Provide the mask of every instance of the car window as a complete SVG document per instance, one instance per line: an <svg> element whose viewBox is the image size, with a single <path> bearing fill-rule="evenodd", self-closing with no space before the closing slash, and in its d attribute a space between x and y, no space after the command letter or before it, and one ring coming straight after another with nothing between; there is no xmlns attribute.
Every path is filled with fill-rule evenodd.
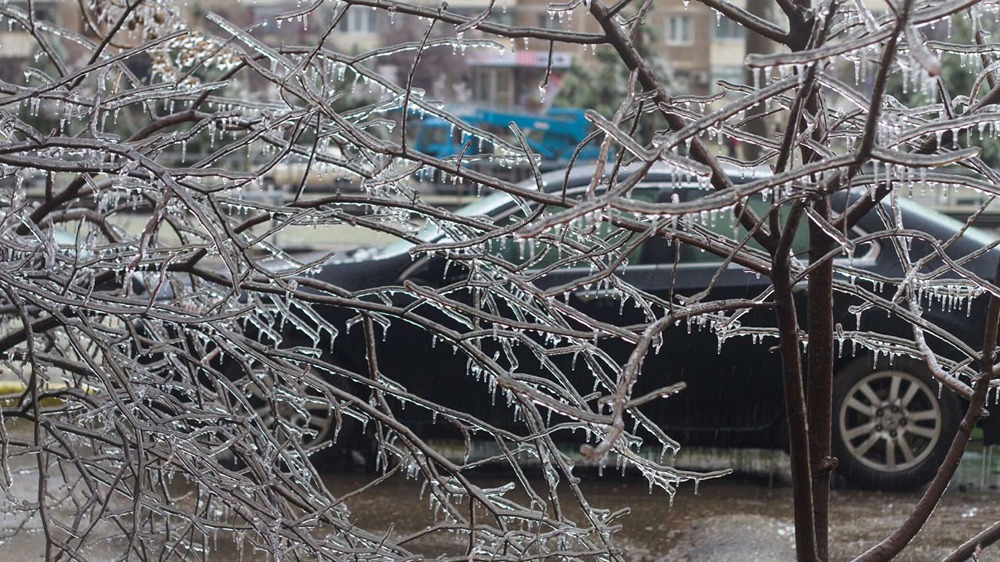
<svg viewBox="0 0 1000 562"><path fill-rule="evenodd" d="M712 233L740 243L747 235L747 230L737 224L737 219L731 211L716 214L713 219L699 222L700 226ZM681 244L680 263L720 263L724 259L718 255L689 244ZM809 241L807 224L803 218L803 222L796 231L791 250L795 256L804 261L808 260ZM763 217L771 210L771 202L758 197L749 197L748 207L759 217ZM870 243L856 249L854 259L863 259L876 250L875 243ZM765 251L755 240L750 239L745 246L761 251ZM855 239L864 234L858 229L854 229L848 235L848 239ZM701 192L689 190L684 194L690 200L697 198ZM786 205L782 210L782 222L787 218L788 209Z"/></svg>
<svg viewBox="0 0 1000 562"><path fill-rule="evenodd" d="M636 255L631 256L630 263L637 265L673 264L675 260L676 248L674 241L663 236L653 236L644 241ZM655 201L659 203L670 202L679 197L679 189L671 187L665 187L656 191L657 195Z"/></svg>
<svg viewBox="0 0 1000 562"><path fill-rule="evenodd" d="M488 195L478 198L473 202L454 211L456 215L470 217L491 215L502 216L504 208L509 209L513 208L513 199L509 194L502 192L495 192ZM408 240L402 238L376 250L378 255L384 257L406 253L414 244ZM417 238L426 242L434 242L440 240L443 236L442 230L432 223L428 222L417 234Z"/></svg>

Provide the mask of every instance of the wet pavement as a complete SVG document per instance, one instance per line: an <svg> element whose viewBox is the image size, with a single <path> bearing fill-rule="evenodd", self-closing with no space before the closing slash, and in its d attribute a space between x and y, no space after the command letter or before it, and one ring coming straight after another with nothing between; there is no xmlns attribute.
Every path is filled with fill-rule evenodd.
<svg viewBox="0 0 1000 562"><path fill-rule="evenodd" d="M596 472L582 471L581 487L593 507L615 510L626 507L631 511L618 521L624 528L615 536L627 559L640 562L725 562L794 560L792 497L787 475L787 456L735 450L727 460L719 452L691 451L690 458L711 464L730 462L751 472L702 482L697 488L689 484L680 487L672 502L667 494L658 490L651 493L648 484L636 475L611 474L599 479ZM939 560L969 538L1000 519L1000 452L976 447L967 453L957 477L924 530L897 560L906 561ZM874 492L849 489L834 489L831 501L831 560L850 560L892 532L920 499L919 492ZM354 523L373 532L385 532L399 538L422 530L435 520L419 482L401 476L388 480L348 501ZM43 536L38 520L9 513L0 515L0 560L40 560L44 558ZM239 544L221 535L213 538L209 560L222 562L268 560L245 544ZM323 479L333 495L340 497L369 483L375 476L361 472L327 473ZM464 544L435 538L406 544L410 550L427 558L464 553ZM86 550L87 560L115 560L123 546L111 541ZM18 496L29 498L34 480L29 465L14 471ZM496 472L476 477L479 485L493 487L510 481L506 475ZM982 560L1000 560L1000 544L985 550ZM541 487L541 474L529 472L529 476Z"/></svg>
<svg viewBox="0 0 1000 562"><path fill-rule="evenodd" d="M630 513L621 520L623 528L618 537L630 561L726 562L794 560L794 537L791 488L788 484L787 465L776 462L771 473L742 474L702 482L696 491L693 485L682 486L672 501L662 490L651 493L645 480L617 476L585 479L582 486L593 506L600 508L630 507ZM969 538L1000 519L1000 500L997 454L986 455L981 446L969 452L954 482L923 531L896 560L905 561L940 560ZM918 501L920 492L875 492L851 489L834 489L831 498L831 560L851 560L896 529ZM375 531L388 531L390 522L396 535L404 535L426 526L427 504L415 482L402 479L388 482L351 504L357 523ZM330 474L325 479L334 494L365 483L366 476L358 474ZM458 545L428 544L408 545L427 557L460 553ZM1000 545L986 550L982 560L1000 560ZM495 474L484 484L497 485L505 480Z"/></svg>

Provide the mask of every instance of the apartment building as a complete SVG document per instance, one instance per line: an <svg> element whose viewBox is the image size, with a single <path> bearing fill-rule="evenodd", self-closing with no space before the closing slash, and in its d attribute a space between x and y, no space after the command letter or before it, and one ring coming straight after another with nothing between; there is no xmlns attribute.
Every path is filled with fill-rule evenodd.
<svg viewBox="0 0 1000 562"><path fill-rule="evenodd" d="M563 74L575 64L585 67L594 63L592 49L559 43L551 47L546 42L517 40L504 43L504 51L490 48L437 48L435 64L442 75L432 93L450 101L461 101L501 108L527 108L548 102L557 91ZM650 30L644 47L655 56L661 67L667 70L669 87L676 92L709 93L718 79L741 81L744 40L743 30L699 3L682 0L662 0L647 15L646 27ZM276 18L297 8L295 0L256 0L252 2L233 2L229 0L193 0L178 7L194 19L211 11L242 27L256 25L254 33L271 44L292 44L305 42L325 29L334 13L336 3L325 3L306 18ZM419 41L426 29L427 21L354 5L347 10L333 34L327 40L330 47L350 55L404 40ZM514 25L582 31L597 31L594 23L579 6L572 12L550 11L550 0L499 0L493 8L488 21ZM24 32L0 30L0 68L19 70L21 62L31 57L33 42ZM67 4L56 0L37 0L32 4L39 19L54 20L73 29L80 27L78 7L72 4L73 17L64 17L60 12ZM490 7L490 0L450 0L448 11L473 16ZM405 65L405 57L388 58L381 69L392 73L392 66ZM456 37L452 28L438 24L435 35ZM417 3L438 9L440 0L413 0ZM463 34L462 40L470 42L478 38L476 31ZM10 4L27 6L26 2L10 0Z"/></svg>
<svg viewBox="0 0 1000 562"><path fill-rule="evenodd" d="M743 62L745 51L745 33L743 28L724 18L702 4L679 0L668 0L657 3L647 15L645 25L649 32L640 39L646 43L642 46L665 72L665 81L674 93L707 94L717 89L716 82L720 80L743 82ZM471 68L471 86L476 102L499 107L526 106L528 100L544 101L558 90L561 76L574 65L593 68L595 64L594 49L564 44L554 45L550 55L548 43L513 41L506 45L506 51L476 50L465 63ZM574 13L551 12L549 0L508 0L506 19L513 24L586 32L597 32L596 24L578 7ZM482 9L489 3L469 1L466 9ZM744 1L735 3L743 8Z"/></svg>

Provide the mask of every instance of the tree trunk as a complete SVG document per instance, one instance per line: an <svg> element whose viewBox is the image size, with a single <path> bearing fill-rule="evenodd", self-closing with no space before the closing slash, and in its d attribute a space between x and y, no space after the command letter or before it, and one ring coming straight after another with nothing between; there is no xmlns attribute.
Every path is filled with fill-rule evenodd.
<svg viewBox="0 0 1000 562"><path fill-rule="evenodd" d="M784 232L772 259L772 279L774 290L775 311L779 335L785 405L789 434L797 559L801 562L814 562L817 558L809 448L809 430L803 386L800 346L790 267L790 248L802 209L798 205L792 209Z"/></svg>
<svg viewBox="0 0 1000 562"><path fill-rule="evenodd" d="M818 560L828 560L829 496L831 475L836 466L836 460L831 457L832 411L832 386L834 353L833 330L833 260L827 260L809 275L808 327L809 341L807 360L806 400L809 429L809 443L814 521ZM818 263L832 248L832 241L815 222L809 222L810 263ZM829 218L829 200L825 197L815 201L814 210L824 218Z"/></svg>

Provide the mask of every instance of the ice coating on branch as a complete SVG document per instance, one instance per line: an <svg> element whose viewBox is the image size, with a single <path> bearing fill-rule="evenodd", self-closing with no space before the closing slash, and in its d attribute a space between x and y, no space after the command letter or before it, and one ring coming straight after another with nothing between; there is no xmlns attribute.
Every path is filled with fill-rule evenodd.
<svg viewBox="0 0 1000 562"><path fill-rule="evenodd" d="M912 25L906 26L906 36L911 55L921 66L928 76L935 77L939 75L941 71L941 60L926 46L926 39L920 31Z"/></svg>
<svg viewBox="0 0 1000 562"><path fill-rule="evenodd" d="M154 534L184 527L199 537L232 534L272 556L404 558L417 556L393 534L368 533L352 520L353 498L332 498L307 461L365 434L371 447L354 451L377 472L401 474L422 483L434 533L460 539L468 556L545 557L572 552L616 553L615 514L589 507L576 482L582 460L644 475L652 489L672 499L679 485L722 474L685 472L671 465L678 445L647 412L651 406L673 408L681 387L652 384L642 367L676 352L678 337L707 337L717 352L744 343L771 349L782 332L772 323L771 248L799 205L797 232L816 230L832 240L836 290L853 304L834 334L835 348L844 359L927 358L919 337L943 340L965 358L936 358L949 389L961 392L977 374L974 355L932 324L940 311L975 321L979 303L998 291L976 265L991 250L960 256L954 240L930 240L905 219L908 198L948 205L954 213L990 212L999 180L990 159L1000 113L983 101L997 67L991 43L966 43L944 18L951 4L921 4L904 27L858 2L840 3L816 48L746 58L755 85L710 80L707 92L685 93L667 71L652 67L666 93L625 67L622 97L586 112L601 159L575 162L570 174L593 171L568 195L560 191L565 172L535 177L554 165L530 146L533 137L469 125L450 98L457 84L427 80L455 61L478 71L489 67L500 45L560 53L598 65L617 52L591 19L600 6L576 0L554 5L539 29L518 28L504 1L474 13L417 3L390 3L383 13L353 2L300 2L279 13L260 8L258 22L212 14L207 25L170 2L104 3L84 35L39 20L40 43L0 92L0 279L4 288L0 334L17 341L0 351L7 372L21 381L63 377L105 392L71 394L42 437L51 473L89 470L91 460L110 459L137 476L107 496L142 499L130 517ZM414 328L424 330L432 358L464 365L463 389L482 393L482 403L518 422L511 430L435 396L433 385L413 384L388 367L393 339ZM375 267L400 255L408 270L381 287L358 287L324 270L327 264ZM465 154L429 155L403 139L436 118L461 141ZM515 469L534 463L540 476L480 487L466 477L485 457ZM721 300L712 291L677 283L679 272L698 268L718 287L732 279L765 287L743 299ZM877 205L878 221L856 229L836 204L826 216L813 203L850 188L858 206ZM544 104L561 104L570 71L546 60L527 85L546 84ZM344 48L345 30L373 21L386 43L366 52ZM411 435L408 415L453 434L452 448ZM892 337L870 329L887 317L922 324L914 338ZM509 204L502 218L475 207L463 214L437 204L459 200ZM798 240L789 265L797 288L815 268ZM638 39L649 21L622 11L609 23ZM935 86L952 64L973 80L944 94ZM57 521L87 547L105 539L68 519ZM23 8L5 3L0 11L12 31L29 25ZM111 510L95 516L121 540L113 515L133 508L114 499ZM968 13L974 31L989 31L990 3ZM3 491L17 500L38 502L5 482L18 475L5 458ZM634 378L612 348L639 349ZM20 313L38 322L33 338L13 338L26 324ZM92 489L78 485L64 491L84 506ZM493 511L495 520L469 516L469 501ZM650 264L643 251L655 245L669 257ZM314 451L309 443L325 432L337 442ZM793 345L800 351L818 347L804 331ZM580 304L602 302L616 323ZM871 269L875 260L899 265L892 275ZM763 132L753 127L761 110L774 120ZM884 68L889 94L872 99ZM14 455L35 455L30 446L13 439ZM897 50L882 49L893 32L901 34ZM955 240L978 237L958 226ZM656 181L641 181L647 164ZM821 103L803 105L811 91Z"/></svg>

